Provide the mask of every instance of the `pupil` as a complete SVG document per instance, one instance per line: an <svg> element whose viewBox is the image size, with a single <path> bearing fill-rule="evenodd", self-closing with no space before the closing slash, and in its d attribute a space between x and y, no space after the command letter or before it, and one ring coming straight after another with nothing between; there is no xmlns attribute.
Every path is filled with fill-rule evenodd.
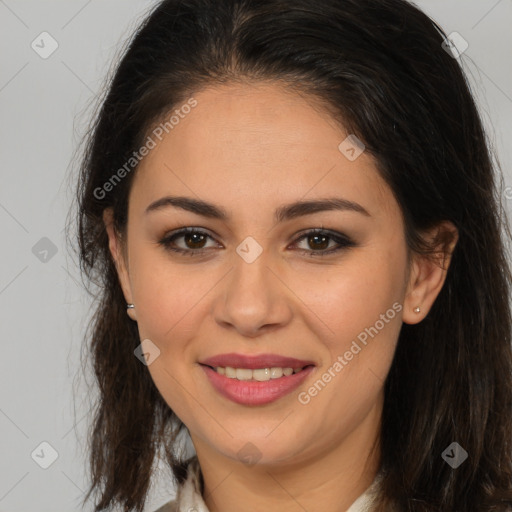
<svg viewBox="0 0 512 512"><path fill-rule="evenodd" d="M311 235L309 238L310 242L312 240L321 238L323 241L323 245L321 248L321 249L325 249L328 245L328 241L326 244L325 241L329 238L323 235ZM313 245L315 244L313 241Z"/></svg>
<svg viewBox="0 0 512 512"><path fill-rule="evenodd" d="M187 242L195 237L204 238L204 235L203 235L196 233L190 233L187 238ZM192 244L198 243L200 244L202 240L200 241L192 241ZM195 245L194 248L196 248Z"/></svg>

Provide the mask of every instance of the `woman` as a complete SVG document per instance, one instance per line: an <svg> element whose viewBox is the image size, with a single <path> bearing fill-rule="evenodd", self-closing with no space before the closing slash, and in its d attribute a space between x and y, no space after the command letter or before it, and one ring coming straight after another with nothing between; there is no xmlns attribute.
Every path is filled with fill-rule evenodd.
<svg viewBox="0 0 512 512"><path fill-rule="evenodd" d="M78 188L80 265L88 278L100 284L100 297L89 342L101 396L91 432L92 483L86 498L96 492L95 511L119 504L126 511L143 510L156 458L163 453L178 484L178 497L159 510L230 512L242 508L273 511L506 511L512 507L510 276L503 237L510 235L482 125L465 77L441 29L416 7L402 0L164 0L143 22L118 65L88 140ZM186 457L178 440L189 434L196 454Z"/></svg>

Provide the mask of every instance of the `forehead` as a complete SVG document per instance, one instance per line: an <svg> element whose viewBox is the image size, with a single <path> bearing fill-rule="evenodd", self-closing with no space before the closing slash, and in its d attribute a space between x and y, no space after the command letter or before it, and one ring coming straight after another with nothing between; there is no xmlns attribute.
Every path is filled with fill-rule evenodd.
<svg viewBox="0 0 512 512"><path fill-rule="evenodd" d="M377 172L375 159L365 152L351 162L338 147L349 135L315 98L297 94L278 84L233 84L207 88L193 95L197 105L180 119L160 140L155 139L156 145L138 166L130 198L141 208L167 193L194 196L226 205L226 209L248 209L253 201L260 209L279 203L337 195L364 203L370 213L395 214L398 207L389 188Z"/></svg>

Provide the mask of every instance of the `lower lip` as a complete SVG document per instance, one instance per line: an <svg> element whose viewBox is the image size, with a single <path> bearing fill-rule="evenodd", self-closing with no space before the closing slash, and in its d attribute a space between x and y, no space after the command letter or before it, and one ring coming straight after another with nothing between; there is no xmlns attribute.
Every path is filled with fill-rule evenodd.
<svg viewBox="0 0 512 512"><path fill-rule="evenodd" d="M229 378L218 373L210 367L205 365L201 365L214 388L222 395L227 398L236 403L244 405L262 405L273 402L292 392L304 381L313 370L315 366L308 366L300 372L267 381L243 381L236 379Z"/></svg>

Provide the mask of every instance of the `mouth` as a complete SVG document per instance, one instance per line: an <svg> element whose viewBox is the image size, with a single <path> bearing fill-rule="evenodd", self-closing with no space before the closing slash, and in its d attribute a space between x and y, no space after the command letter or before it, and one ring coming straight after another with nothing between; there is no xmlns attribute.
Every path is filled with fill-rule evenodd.
<svg viewBox="0 0 512 512"><path fill-rule="evenodd" d="M314 371L316 366L312 361L308 361L268 354L256 356L247 356L239 354L224 354L207 359L199 363L206 375L213 389L223 397L240 405L253 406L264 405L282 398L294 391Z"/></svg>

